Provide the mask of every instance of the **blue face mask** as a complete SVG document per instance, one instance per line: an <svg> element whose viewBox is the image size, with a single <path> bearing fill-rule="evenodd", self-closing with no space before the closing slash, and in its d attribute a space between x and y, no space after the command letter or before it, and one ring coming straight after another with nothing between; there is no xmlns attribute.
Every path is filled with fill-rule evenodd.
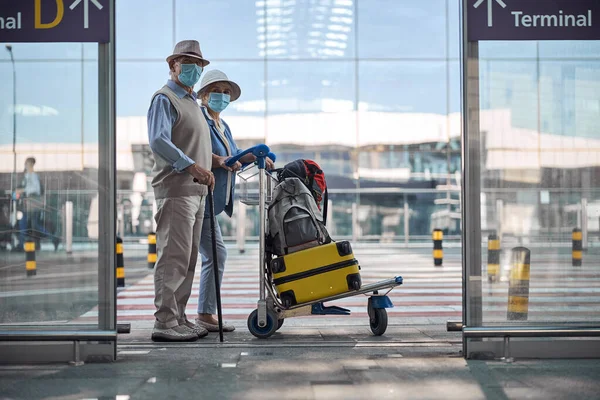
<svg viewBox="0 0 600 400"><path fill-rule="evenodd" d="M188 87L192 87L200 80L200 76L203 70L202 67L195 64L181 64L181 71L178 77L179 81L184 85Z"/></svg>
<svg viewBox="0 0 600 400"><path fill-rule="evenodd" d="M219 113L223 111L227 107L230 102L230 95L228 94L211 92L209 98L208 102L208 106L214 111Z"/></svg>

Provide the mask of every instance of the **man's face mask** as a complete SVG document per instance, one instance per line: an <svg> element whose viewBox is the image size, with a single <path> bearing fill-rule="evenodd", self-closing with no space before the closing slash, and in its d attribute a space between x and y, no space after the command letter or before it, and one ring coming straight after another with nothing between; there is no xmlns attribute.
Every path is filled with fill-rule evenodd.
<svg viewBox="0 0 600 400"><path fill-rule="evenodd" d="M211 92L209 98L208 102L208 106L214 111L220 113L229 105L230 101L230 94Z"/></svg>
<svg viewBox="0 0 600 400"><path fill-rule="evenodd" d="M178 77L179 81L184 85L189 87L193 87L200 79L201 74L204 68L196 64L180 64L181 71Z"/></svg>

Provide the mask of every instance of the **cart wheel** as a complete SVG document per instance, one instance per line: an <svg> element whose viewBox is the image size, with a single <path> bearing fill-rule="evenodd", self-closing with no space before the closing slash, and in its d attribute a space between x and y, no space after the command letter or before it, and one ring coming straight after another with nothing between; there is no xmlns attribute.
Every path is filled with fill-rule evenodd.
<svg viewBox="0 0 600 400"><path fill-rule="evenodd" d="M382 308L380 309L372 309L373 318L370 322L370 326L372 333L376 336L380 336L384 334L387 328L388 322L388 317L386 309Z"/></svg>
<svg viewBox="0 0 600 400"><path fill-rule="evenodd" d="M277 330L279 330L282 326L284 323L284 319L282 318L283 319L279 319L278 322Z"/></svg>
<svg viewBox="0 0 600 400"><path fill-rule="evenodd" d="M278 328L278 325L276 316L271 310L267 310L266 326L262 327L258 326L258 311L254 310L248 317L247 325L250 333L256 337L261 339L265 339L269 337L275 333Z"/></svg>

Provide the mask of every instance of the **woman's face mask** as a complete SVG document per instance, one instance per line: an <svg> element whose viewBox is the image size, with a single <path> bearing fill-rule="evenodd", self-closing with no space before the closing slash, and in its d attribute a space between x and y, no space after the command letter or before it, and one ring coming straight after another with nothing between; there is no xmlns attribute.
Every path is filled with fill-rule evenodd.
<svg viewBox="0 0 600 400"><path fill-rule="evenodd" d="M222 112L229 105L230 101L230 95L225 93L210 92L209 96L208 105L209 108L218 113Z"/></svg>

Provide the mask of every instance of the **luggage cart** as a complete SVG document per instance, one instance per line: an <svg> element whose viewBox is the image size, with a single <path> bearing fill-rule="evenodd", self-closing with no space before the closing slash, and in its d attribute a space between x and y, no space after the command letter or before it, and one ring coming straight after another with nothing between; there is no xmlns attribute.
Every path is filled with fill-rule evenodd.
<svg viewBox="0 0 600 400"><path fill-rule="evenodd" d="M259 205L259 298L256 309L249 315L247 323L249 331L257 338L266 339L275 333L283 325L285 318L313 315L350 315L350 310L337 306L325 306L324 302L360 295L368 296L367 309L371 332L377 336L384 334L388 326L387 308L392 308L393 304L387 294L396 287L403 283L403 278L399 276L363 286L359 289L305 303L297 304L289 307L283 304L274 287L271 272L269 266L271 255L267 253L265 244L267 220L267 208L272 199L272 189L277 185L277 179L266 170L266 157L275 158L268 146L262 144L250 148L229 159L226 164L230 166L247 154L251 153L257 158L254 164L244 166L238 174L240 186L240 201L246 205Z"/></svg>

